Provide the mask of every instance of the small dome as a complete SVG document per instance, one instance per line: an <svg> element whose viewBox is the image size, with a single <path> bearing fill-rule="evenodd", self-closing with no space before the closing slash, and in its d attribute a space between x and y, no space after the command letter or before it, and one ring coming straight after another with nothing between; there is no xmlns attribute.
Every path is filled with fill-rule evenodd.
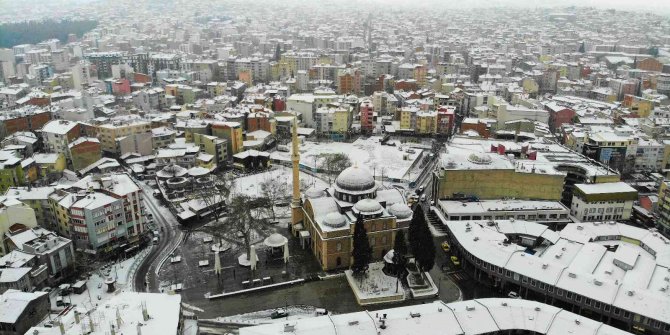
<svg viewBox="0 0 670 335"><path fill-rule="evenodd" d="M411 218L413 214L413 212L410 208L410 207L403 203L394 203L389 209L389 213L395 216L399 219L404 219Z"/></svg>
<svg viewBox="0 0 670 335"><path fill-rule="evenodd" d="M337 228L345 226L346 222L346 220L344 216L337 212L331 212L326 215L323 221L324 224L330 227Z"/></svg>
<svg viewBox="0 0 670 335"><path fill-rule="evenodd" d="M271 247L280 247L287 243L287 238L282 235L278 233L274 233L266 238L264 241L264 245Z"/></svg>
<svg viewBox="0 0 670 335"><path fill-rule="evenodd" d="M164 179L175 177L180 177L184 176L188 173L187 169L177 165L172 164L174 165L169 165L165 167L161 170L157 172L157 176L160 178L166 178Z"/></svg>
<svg viewBox="0 0 670 335"><path fill-rule="evenodd" d="M377 201L369 198L365 198L357 202L354 206L354 210L355 214L372 215L378 214L382 212L382 208L381 204Z"/></svg>
<svg viewBox="0 0 670 335"><path fill-rule="evenodd" d="M486 165L490 164L492 160L490 156L488 154L484 153L473 153L469 155L468 160L473 163L477 164Z"/></svg>
<svg viewBox="0 0 670 335"><path fill-rule="evenodd" d="M321 189L318 188L314 186L306 190L304 193L305 196L310 199L318 198L322 197L326 195L325 190Z"/></svg>
<svg viewBox="0 0 670 335"><path fill-rule="evenodd" d="M195 177L207 175L210 171L206 168L202 167L194 167L190 169L189 168L188 173L189 175Z"/></svg>
<svg viewBox="0 0 670 335"><path fill-rule="evenodd" d="M376 183L372 175L368 169L354 165L342 171L339 175L336 180L336 185L343 190L348 191L359 191L372 189L376 187Z"/></svg>

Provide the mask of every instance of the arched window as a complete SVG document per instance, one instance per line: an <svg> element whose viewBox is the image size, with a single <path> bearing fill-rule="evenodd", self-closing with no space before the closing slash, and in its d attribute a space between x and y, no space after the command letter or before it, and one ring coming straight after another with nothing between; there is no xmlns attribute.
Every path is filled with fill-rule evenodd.
<svg viewBox="0 0 670 335"><path fill-rule="evenodd" d="M336 260L336 266L341 266L341 264L342 262L340 257L337 257Z"/></svg>

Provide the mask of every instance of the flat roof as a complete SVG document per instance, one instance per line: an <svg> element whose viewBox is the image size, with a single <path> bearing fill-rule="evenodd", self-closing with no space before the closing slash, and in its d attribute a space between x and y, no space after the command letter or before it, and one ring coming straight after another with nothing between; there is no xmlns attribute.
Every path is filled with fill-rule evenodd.
<svg viewBox="0 0 670 335"><path fill-rule="evenodd" d="M474 214L491 212L493 215L496 212L541 210L555 210L570 211L563 204L557 201L544 201L522 200L482 200L474 202L466 202L454 200L439 200L439 205L444 211L450 215Z"/></svg>

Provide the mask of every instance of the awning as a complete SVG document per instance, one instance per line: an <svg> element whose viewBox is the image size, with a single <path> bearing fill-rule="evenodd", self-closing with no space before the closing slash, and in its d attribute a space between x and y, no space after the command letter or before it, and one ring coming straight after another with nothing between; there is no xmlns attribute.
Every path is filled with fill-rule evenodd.
<svg viewBox="0 0 670 335"><path fill-rule="evenodd" d="M299 232L300 238L309 238L311 236L309 231L305 230L302 230Z"/></svg>
<svg viewBox="0 0 670 335"><path fill-rule="evenodd" d="M293 225L293 227L294 229L299 231L304 229L304 227L302 223L300 223Z"/></svg>

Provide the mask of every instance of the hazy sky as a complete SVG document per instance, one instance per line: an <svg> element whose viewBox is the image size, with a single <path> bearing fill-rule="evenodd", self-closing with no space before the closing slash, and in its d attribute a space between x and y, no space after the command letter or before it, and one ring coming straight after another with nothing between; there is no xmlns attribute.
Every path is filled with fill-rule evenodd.
<svg viewBox="0 0 670 335"><path fill-rule="evenodd" d="M446 7L486 7L509 6L532 7L545 7L568 6L572 5L579 6L591 6L603 8L611 8L623 10L638 10L649 11L661 14L658 12L670 13L670 0L370 0L382 3L409 4L428 4Z"/></svg>

